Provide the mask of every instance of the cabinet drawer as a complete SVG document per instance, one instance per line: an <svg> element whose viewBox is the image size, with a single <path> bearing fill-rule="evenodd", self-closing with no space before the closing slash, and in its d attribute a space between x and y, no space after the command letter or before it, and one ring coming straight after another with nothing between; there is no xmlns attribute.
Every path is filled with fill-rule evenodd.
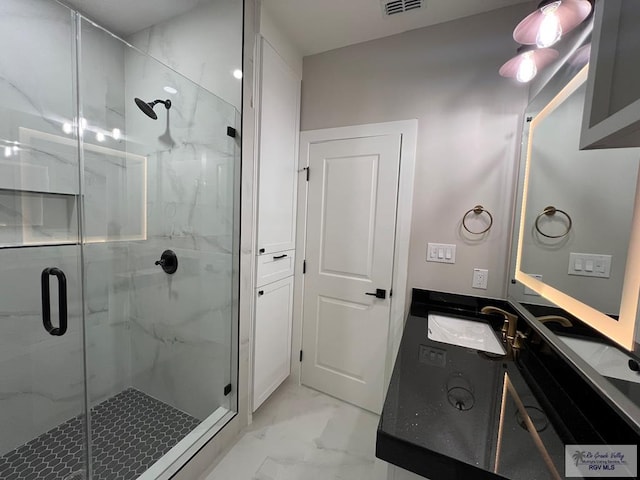
<svg viewBox="0 0 640 480"><path fill-rule="evenodd" d="M257 286L261 286L290 276L294 273L295 250L290 250L281 252L259 255L257 261Z"/></svg>

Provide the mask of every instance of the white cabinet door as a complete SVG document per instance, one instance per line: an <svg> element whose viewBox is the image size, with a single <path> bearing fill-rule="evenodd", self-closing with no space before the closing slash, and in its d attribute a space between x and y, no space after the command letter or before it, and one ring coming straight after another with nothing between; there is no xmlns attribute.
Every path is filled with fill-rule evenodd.
<svg viewBox="0 0 640 480"><path fill-rule="evenodd" d="M294 277L291 276L256 289L255 319L253 412L257 409L290 374L291 334Z"/></svg>
<svg viewBox="0 0 640 480"><path fill-rule="evenodd" d="M300 81L274 49L263 38L262 44L260 107L258 211L257 247L260 255L295 249L295 215L296 209L297 159L299 115Z"/></svg>

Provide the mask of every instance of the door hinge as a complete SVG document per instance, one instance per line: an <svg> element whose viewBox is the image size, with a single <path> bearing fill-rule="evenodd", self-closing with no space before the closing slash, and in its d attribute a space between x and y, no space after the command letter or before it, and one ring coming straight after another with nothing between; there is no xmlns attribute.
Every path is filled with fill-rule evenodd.
<svg viewBox="0 0 640 480"><path fill-rule="evenodd" d="M304 169L306 172L306 179L307 183L309 181L310 167L304 167Z"/></svg>
<svg viewBox="0 0 640 480"><path fill-rule="evenodd" d="M302 273L305 274L306 272L306 260L307 259L303 260L303 266Z"/></svg>
<svg viewBox="0 0 640 480"><path fill-rule="evenodd" d="M299 361L302 362L303 356L303 350L300 350L299 357Z"/></svg>
<svg viewBox="0 0 640 480"><path fill-rule="evenodd" d="M224 387L224 395L227 396L230 392L231 394L232 389L232 385L230 384L229 384Z"/></svg>
<svg viewBox="0 0 640 480"><path fill-rule="evenodd" d="M227 126L227 136L234 138L237 136L237 132L236 129L230 126Z"/></svg>
<svg viewBox="0 0 640 480"><path fill-rule="evenodd" d="M393 292L393 291L394 290L390 289L389 296L391 299Z"/></svg>

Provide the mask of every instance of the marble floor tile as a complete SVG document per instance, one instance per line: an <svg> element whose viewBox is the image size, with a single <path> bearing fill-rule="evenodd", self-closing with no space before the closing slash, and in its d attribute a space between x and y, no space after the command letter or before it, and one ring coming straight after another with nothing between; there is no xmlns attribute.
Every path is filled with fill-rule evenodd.
<svg viewBox="0 0 640 480"><path fill-rule="evenodd" d="M242 432L237 442L224 456L204 480L316 480L387 480L387 463L375 458L375 439L378 416L308 388L289 382L280 387L260 408L253 416L253 423Z"/></svg>

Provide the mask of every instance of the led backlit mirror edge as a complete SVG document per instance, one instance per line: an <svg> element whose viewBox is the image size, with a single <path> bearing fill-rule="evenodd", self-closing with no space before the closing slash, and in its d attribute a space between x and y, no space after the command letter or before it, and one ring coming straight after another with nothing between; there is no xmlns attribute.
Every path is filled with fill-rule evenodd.
<svg viewBox="0 0 640 480"><path fill-rule="evenodd" d="M635 346L635 328L638 305L638 294L640 290L640 189L636 189L632 229L626 263L622 296L618 321L557 289L529 275L521 270L521 260L525 227L524 222L527 203L528 184L534 128L551 113L586 81L588 73L588 64L531 120L527 142L521 202L520 221L518 227L518 239L515 263L515 279L559 307L583 321L628 351L633 351Z"/></svg>

